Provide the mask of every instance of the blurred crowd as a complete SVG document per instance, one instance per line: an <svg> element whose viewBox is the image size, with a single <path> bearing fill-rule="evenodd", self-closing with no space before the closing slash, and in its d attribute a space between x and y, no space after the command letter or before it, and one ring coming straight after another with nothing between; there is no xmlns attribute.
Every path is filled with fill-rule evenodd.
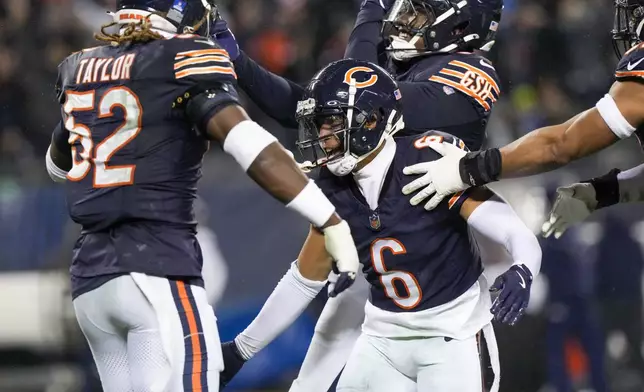
<svg viewBox="0 0 644 392"><path fill-rule="evenodd" d="M623 381L623 368L644 373L641 351L642 331L642 254L638 222L644 218L641 207L627 207L599 216L598 221L573 231L564 242L544 241L544 274L547 278L547 299L538 314L513 330L502 328L498 334L503 353L516 360L506 362L508 382L520 387L503 387L508 391L537 391L535 385L556 384L559 392L573 391L573 384L584 385L599 392L608 390L600 369L609 369ZM490 55L502 79L502 97L488 126L488 145L501 146L538 127L563 121L592 105L609 89L617 60L611 47L612 1L601 0L507 0L497 43ZM53 187L44 169L44 155L61 113L53 95L58 63L71 52L95 44L91 35L111 19L105 12L114 8L115 0L1 0L0 5L0 243L3 243L3 224L7 234L18 221L33 219L23 215L12 215L11 200L28 189L46 189ZM342 57L359 5L359 0L220 0L221 8L240 44L250 56L274 72L303 83L328 62ZM605 172L614 167L628 168L641 162L641 148L635 141L626 141L590 159L586 159L567 170L499 187L523 217L537 227L555 186ZM212 149L208 159L218 161L217 169L205 173L205 184L214 184L229 172L238 173L230 160L222 158L220 149ZM61 235L57 245L43 252L62 266L67 262L74 235ZM282 130L249 102L250 116L279 133L286 142L292 141L293 130ZM0 271L21 268L17 264L33 261L32 253L14 252L25 258L4 257L0 249ZM539 186L546 204L537 214L528 196L532 188ZM644 391L644 386L636 381L612 389L616 391ZM39 231L24 233L20 247L31 248ZM547 338L543 358L532 353ZM69 223L51 224L59 231L69 230ZM230 264L231 281L241 274ZM615 330L622 330L621 340L610 334ZM216 206L211 204L213 220L217 218ZM623 359L605 362L606 357ZM534 363L542 359L547 367ZM278 280L268 281L267 289ZM64 249L63 255L51 256ZM267 276L281 276L282 271Z"/></svg>

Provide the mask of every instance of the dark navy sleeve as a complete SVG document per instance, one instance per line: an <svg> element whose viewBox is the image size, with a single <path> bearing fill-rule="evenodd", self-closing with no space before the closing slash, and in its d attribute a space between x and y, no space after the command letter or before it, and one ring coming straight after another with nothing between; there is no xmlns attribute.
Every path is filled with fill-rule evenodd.
<svg viewBox="0 0 644 392"><path fill-rule="evenodd" d="M52 143L60 153L64 153L71 154L71 146L69 143L69 132L64 125L64 115L55 128L52 134ZM61 106L61 116L63 112L62 105L64 105L66 97L65 98L63 75L66 69L67 59L65 59L58 67L58 73L54 88L54 91L56 99Z"/></svg>
<svg viewBox="0 0 644 392"><path fill-rule="evenodd" d="M420 73L410 82L399 82L402 98L403 112L406 126L412 130L440 129L461 138L473 150L480 149L485 138L485 128L493 107L498 99L500 93L498 77L491 63L479 56L468 54L456 55L446 57L446 62L437 69L432 68Z"/></svg>
<svg viewBox="0 0 644 392"><path fill-rule="evenodd" d="M71 154L71 146L68 141L69 137L69 131L63 126L63 122L61 120L53 131L52 138L52 143L60 153L67 153Z"/></svg>
<svg viewBox="0 0 644 392"><path fill-rule="evenodd" d="M466 97L480 114L481 117L489 115L494 105L497 101L500 95L499 78L493 65L486 59L480 56L469 54L462 54L450 59L438 72L433 72L419 75L421 80L428 80L432 83L444 88L444 91L452 91L457 92Z"/></svg>
<svg viewBox="0 0 644 392"><path fill-rule="evenodd" d="M172 70L175 81L189 91L204 91L224 84L235 85L237 77L232 63L227 52L214 42L205 38L196 36L189 36L185 38L173 38L167 42L168 55L172 57Z"/></svg>
<svg viewBox="0 0 644 392"><path fill-rule="evenodd" d="M304 94L304 88L293 82L270 72L262 67L250 58L242 51L234 63L238 78L238 84L246 93L264 112L277 121L283 126L289 128L297 128L298 125L295 119L295 114L298 102Z"/></svg>
<svg viewBox="0 0 644 392"><path fill-rule="evenodd" d="M384 11L379 5L374 2L366 2L360 9L345 52L344 58L349 58L368 61L376 64L383 65L380 60L385 60L380 58L384 53L382 40L380 35Z"/></svg>

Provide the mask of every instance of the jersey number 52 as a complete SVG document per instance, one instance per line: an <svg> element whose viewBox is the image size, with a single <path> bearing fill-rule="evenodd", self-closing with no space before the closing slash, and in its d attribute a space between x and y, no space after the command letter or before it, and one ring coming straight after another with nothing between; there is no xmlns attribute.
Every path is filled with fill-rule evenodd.
<svg viewBox="0 0 644 392"><path fill-rule="evenodd" d="M398 240L391 238L383 238L372 241L371 248L371 255L372 265L374 269L380 276L380 281L384 288L385 294L399 307L406 310L414 309L420 303L422 296L422 290L417 280L414 275L408 272L397 270L388 270L385 265L383 253L386 251L391 252L394 256L407 253L404 245ZM399 281L405 288L406 293L400 293L394 284L395 281Z"/></svg>
<svg viewBox="0 0 644 392"><path fill-rule="evenodd" d="M66 115L65 128L71 133L68 141L72 146L71 150L73 165L67 176L70 181L79 181L85 178L92 169L94 169L93 186L97 188L131 185L134 179L135 165L108 166L109 161L115 153L135 138L141 129L142 108L138 98L131 90L125 87L114 87L97 97L96 90L81 92L66 91L66 101L63 108ZM112 133L95 146L92 137L92 130L86 125L76 123L73 113L77 112L94 110L98 103L98 120L114 117L114 108L121 107L123 114L123 120ZM80 144L82 151L78 151L76 144Z"/></svg>

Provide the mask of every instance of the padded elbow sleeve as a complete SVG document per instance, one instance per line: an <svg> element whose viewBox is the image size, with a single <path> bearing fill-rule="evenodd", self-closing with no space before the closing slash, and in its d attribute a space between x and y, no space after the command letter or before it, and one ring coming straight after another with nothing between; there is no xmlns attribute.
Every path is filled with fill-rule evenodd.
<svg viewBox="0 0 644 392"><path fill-rule="evenodd" d="M224 108L231 105L239 104L238 94L232 85L226 84L200 92L196 95L192 96L189 100L186 107L186 114L191 121L204 136L206 133L207 125L211 118Z"/></svg>

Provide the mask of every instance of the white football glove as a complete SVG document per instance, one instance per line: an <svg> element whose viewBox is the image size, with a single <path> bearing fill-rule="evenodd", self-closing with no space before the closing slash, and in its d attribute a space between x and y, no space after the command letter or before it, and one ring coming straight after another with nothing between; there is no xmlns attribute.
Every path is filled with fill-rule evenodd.
<svg viewBox="0 0 644 392"><path fill-rule="evenodd" d="M405 167L403 173L407 175L412 175L423 174L423 176L411 182L402 189L403 194L408 195L419 189L425 187L410 199L411 205L417 205L432 195L434 195L425 205L425 210L432 210L446 197L463 190L467 189L471 186L462 182L459 169L460 160L465 156L467 152L449 143L443 143L429 142L428 146L443 156L439 160L421 163Z"/></svg>
<svg viewBox="0 0 644 392"><path fill-rule="evenodd" d="M557 189L557 197L547 220L542 226L542 235L546 238L553 234L556 239L560 238L570 225L578 223L586 219L590 214L596 210L597 202L595 189L593 185L589 183L578 183L565 187L561 187Z"/></svg>
<svg viewBox="0 0 644 392"><path fill-rule="evenodd" d="M323 229L325 240L325 247L328 253L334 261L339 275L332 291L329 295L333 297L350 287L354 282L360 267L358 254L348 223L344 220L337 224Z"/></svg>

